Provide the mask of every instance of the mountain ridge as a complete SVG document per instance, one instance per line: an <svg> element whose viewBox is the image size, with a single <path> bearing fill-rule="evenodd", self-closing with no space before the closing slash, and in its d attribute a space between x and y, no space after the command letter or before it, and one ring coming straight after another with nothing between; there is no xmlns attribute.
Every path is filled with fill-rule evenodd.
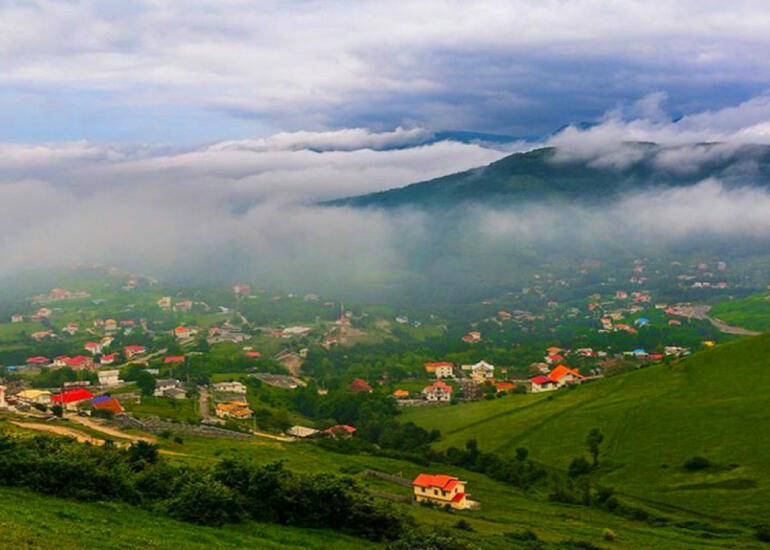
<svg viewBox="0 0 770 550"><path fill-rule="evenodd" d="M732 148L720 143L704 143L685 146L667 147L645 142L624 143L616 150L594 155L590 158L580 158L555 147L544 147L512 154L487 165L378 192L326 201L321 205L378 208L416 207L431 210L437 208L457 207L470 203L500 206L512 203L546 199L577 201L611 197L627 191L690 186L709 178L717 178L729 187L749 185L766 185L770 178L770 146L748 145Z"/></svg>

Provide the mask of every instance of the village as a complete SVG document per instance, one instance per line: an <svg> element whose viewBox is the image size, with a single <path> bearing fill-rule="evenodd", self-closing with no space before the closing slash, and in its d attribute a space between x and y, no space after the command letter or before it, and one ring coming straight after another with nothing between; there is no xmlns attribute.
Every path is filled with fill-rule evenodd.
<svg viewBox="0 0 770 550"><path fill-rule="evenodd" d="M327 412L332 403L378 401L394 404L393 414L410 408L437 409L474 401L512 399L523 394L565 392L602 378L684 357L727 336L707 318L708 308L695 301L662 301L648 288L647 267L635 265L626 284L610 281L611 292L593 292L579 300L557 299L551 291L570 287L568 281L545 275L536 277L534 286L468 307L459 319L408 309L392 308L390 314L371 314L363 307L309 293L276 294L238 283L227 292L207 295L160 292L155 282L135 275L123 280L111 292L57 287L28 299L26 310L11 312L0 334L0 344L28 352L6 352L0 388L0 416L25 429L68 435L97 443L117 436L119 441L174 433L174 437L259 438L285 443L326 441L336 445L370 445L371 435L361 435L362 421ZM399 478L396 483L411 489L410 502L456 511L480 510L481 502L471 499L465 483L449 470L419 474L413 481ZM693 287L689 277L676 280L697 292L727 288L723 285ZM695 267L704 282L713 278L708 271ZM22 360L8 362L9 353Z"/></svg>

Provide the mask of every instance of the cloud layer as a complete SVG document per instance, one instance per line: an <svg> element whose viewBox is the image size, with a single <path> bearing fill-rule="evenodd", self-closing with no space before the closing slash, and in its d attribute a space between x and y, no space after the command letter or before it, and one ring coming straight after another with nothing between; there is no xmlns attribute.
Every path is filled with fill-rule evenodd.
<svg viewBox="0 0 770 550"><path fill-rule="evenodd" d="M683 0L664 2L576 0L486 0L471 3L458 0L386 3L371 0L308 2L194 0L186 3L31 0L0 2L0 139L42 141L59 139L144 140L191 143L281 131L357 127L392 128L397 126L470 129L528 135L546 133L570 121L593 120L611 104L625 104L653 90L668 90L673 110L680 116L742 100L762 91L770 80L770 5L760 0L730 2Z"/></svg>

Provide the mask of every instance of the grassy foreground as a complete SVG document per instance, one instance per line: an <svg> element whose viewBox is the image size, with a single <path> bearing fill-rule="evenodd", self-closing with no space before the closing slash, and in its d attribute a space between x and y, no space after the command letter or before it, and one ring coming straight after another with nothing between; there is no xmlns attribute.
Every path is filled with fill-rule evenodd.
<svg viewBox="0 0 770 550"><path fill-rule="evenodd" d="M0 530L3 548L74 550L89 548L116 549L142 548L148 550L172 549L249 548L272 549L299 548L316 550L329 549L378 548L379 546L361 539L345 536L331 531L294 528L252 522L219 528L205 527L177 521L163 514L156 514L137 508L113 502L99 503L85 503L39 495L26 491L0 487Z"/></svg>

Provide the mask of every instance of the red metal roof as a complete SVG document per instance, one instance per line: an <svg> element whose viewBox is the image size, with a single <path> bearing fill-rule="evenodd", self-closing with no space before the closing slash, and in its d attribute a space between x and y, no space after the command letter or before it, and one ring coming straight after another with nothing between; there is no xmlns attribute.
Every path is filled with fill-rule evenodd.
<svg viewBox="0 0 770 550"><path fill-rule="evenodd" d="M186 357L182 356L169 356L164 359L164 363L169 363L184 362Z"/></svg>
<svg viewBox="0 0 770 550"><path fill-rule="evenodd" d="M454 502L459 502L463 500L466 496L466 493L462 492L460 493L455 494L452 499Z"/></svg>
<svg viewBox="0 0 770 550"><path fill-rule="evenodd" d="M418 475L412 483L413 486L418 486L426 488L431 487L439 488L445 491L450 491L459 483L459 479L455 477L441 474L437 475L425 474L423 473Z"/></svg>
<svg viewBox="0 0 770 550"><path fill-rule="evenodd" d="M93 398L95 396L90 392L82 388L72 390L63 392L63 393L54 395L51 399L55 402L61 402L65 404L71 403Z"/></svg>
<svg viewBox="0 0 770 550"><path fill-rule="evenodd" d="M555 383L555 381L545 376L538 376L536 377L531 379L530 381L534 384L540 385L548 383Z"/></svg>

